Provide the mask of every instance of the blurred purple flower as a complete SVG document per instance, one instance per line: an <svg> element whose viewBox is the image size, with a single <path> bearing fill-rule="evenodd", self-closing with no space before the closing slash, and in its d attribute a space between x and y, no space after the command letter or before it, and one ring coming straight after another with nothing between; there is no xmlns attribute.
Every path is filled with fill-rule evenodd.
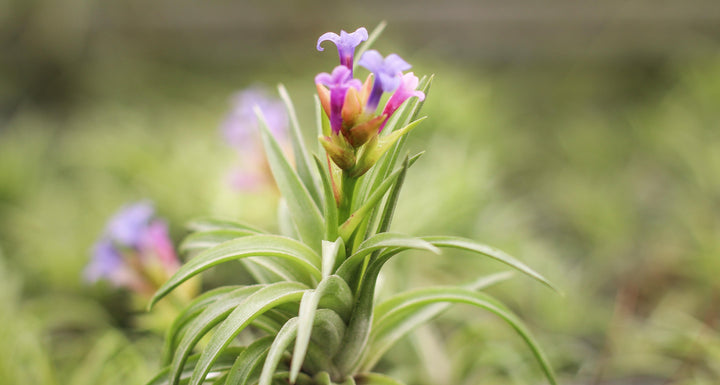
<svg viewBox="0 0 720 385"><path fill-rule="evenodd" d="M318 74L315 78L315 83L327 86L330 91L330 120L332 132L337 135L340 132L342 124L342 109L348 89L352 87L358 90L362 87L362 83L358 80L353 78L350 70L343 65L339 65L333 70L332 74L324 73Z"/></svg>
<svg viewBox="0 0 720 385"><path fill-rule="evenodd" d="M327 32L319 37L316 47L318 51L324 51L324 47L321 47L321 43L328 40L332 42L336 45L341 64L350 70L350 74L352 75L354 52L356 48L362 41L366 41L368 38L367 30L363 27L359 27L355 32L349 33L341 29L340 35L332 32Z"/></svg>
<svg viewBox="0 0 720 385"><path fill-rule="evenodd" d="M231 186L239 190L250 190L270 181L262 148L259 122L253 108L257 106L262 112L270 131L282 147L289 147L288 126L288 117L283 103L279 100L272 97L260 86L254 86L235 94L231 98L231 109L220 126L225 142L236 150L242 165L231 173L229 177Z"/></svg>
<svg viewBox="0 0 720 385"><path fill-rule="evenodd" d="M165 222L156 218L153 206L149 201L142 201L137 203L123 206L109 221L103 234L93 247L91 260L84 272L84 278L91 283L103 279L107 280L117 287L125 287L137 292L145 294L151 293L160 282L154 282L150 280L158 277L158 270L163 281L176 271L180 264L169 236Z"/></svg>
<svg viewBox="0 0 720 385"><path fill-rule="evenodd" d="M288 118L282 102L269 96L265 90L257 85L235 94L231 98L231 109L221 126L222 133L227 143L239 150L255 150L258 135L259 123L254 111L254 106L258 106L263 114L271 132L280 141L287 136L288 124Z"/></svg>
<svg viewBox="0 0 720 385"><path fill-rule="evenodd" d="M395 54L391 54L384 58L377 50L369 50L363 54L358 63L372 72L374 76L374 83L366 105L367 111L374 112L378 105L383 92L391 92L397 89L400 84L402 72L411 68L411 65L406 62L399 56Z"/></svg>

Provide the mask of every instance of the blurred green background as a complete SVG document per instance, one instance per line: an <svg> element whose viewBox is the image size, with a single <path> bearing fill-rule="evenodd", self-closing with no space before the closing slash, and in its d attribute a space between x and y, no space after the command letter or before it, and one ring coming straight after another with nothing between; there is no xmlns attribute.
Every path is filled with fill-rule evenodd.
<svg viewBox="0 0 720 385"><path fill-rule="evenodd" d="M80 278L91 248L107 220L124 202L151 198L179 242L188 219L209 214L246 220L273 229L275 196L233 192L224 181L236 159L217 131L233 92L251 85L285 83L294 100L309 141L314 141L313 76L336 65L335 52L318 53L313 46L321 33L389 23L376 48L385 53L396 52L413 64L415 73L437 75L423 112L430 117L411 137L411 151L427 151L408 176L394 230L419 235L449 233L470 237L510 252L546 276L566 292L562 297L520 276L491 290L521 315L545 347L564 384L720 384L720 3L710 0L665 2L613 0L593 3L471 0L371 2L187 1L6 0L0 3L0 352L0 376L6 384L141 384L156 370L162 335L137 327L138 308L125 293L104 285L86 285ZM542 384L542 375L517 337L500 321L461 307L395 348L381 368L413 384ZM461 254L446 253L417 262L400 257L384 280L386 290L467 280L502 268ZM245 278L211 272L204 278L207 286Z"/></svg>

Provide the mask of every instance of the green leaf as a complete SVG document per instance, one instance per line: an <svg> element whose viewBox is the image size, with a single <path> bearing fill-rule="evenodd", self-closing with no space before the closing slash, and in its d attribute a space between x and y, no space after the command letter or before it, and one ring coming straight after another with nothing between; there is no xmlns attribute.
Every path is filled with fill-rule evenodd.
<svg viewBox="0 0 720 385"><path fill-rule="evenodd" d="M370 342L359 371L369 371L386 352L390 348L401 338L417 327L433 319L449 308L452 304L446 303L439 303L427 306L423 309L399 318L393 323L387 323L384 329L377 327L378 322L384 318L386 314L402 304L404 298L401 294L390 298L375 307L373 325L370 336ZM478 279L462 287L476 291L488 287L511 277L513 272L501 272Z"/></svg>
<svg viewBox="0 0 720 385"><path fill-rule="evenodd" d="M272 379L275 372L284 352L296 337L298 326L298 318L296 317L288 321L280 330L277 334L269 350L263 366L258 385L271 385ZM307 295L307 291L303 297Z"/></svg>
<svg viewBox="0 0 720 385"><path fill-rule="evenodd" d="M297 337L293 353L293 359L290 370L290 376L291 382L294 382L302 366L310 341L313 325L316 320L316 312L321 299L327 297L334 299L334 307L343 319L347 320L351 311L353 299L350 289L344 280L337 276L333 275L323 279L318 286L316 290L306 292L303 297L300 304L298 319L299 319Z"/></svg>
<svg viewBox="0 0 720 385"><path fill-rule="evenodd" d="M178 249L182 252L185 252L195 250L201 250L209 248L230 240L241 237L258 234L259 233L247 230L225 229L215 229L211 230L206 230L192 233L184 238Z"/></svg>
<svg viewBox="0 0 720 385"><path fill-rule="evenodd" d="M378 204L388 190L396 181L403 168L401 168L393 173L378 186L356 211L340 226L339 231L340 236L347 242L362 221L366 219L366 217Z"/></svg>
<svg viewBox="0 0 720 385"><path fill-rule="evenodd" d="M335 242L323 241L322 246L322 275L324 279L333 273L335 270L345 258L345 247L342 238L338 237Z"/></svg>
<svg viewBox="0 0 720 385"><path fill-rule="evenodd" d="M231 311L241 304L251 295L262 289L261 285L242 287L229 292L210 304L196 317L188 324L180 342L174 350L174 352L171 364L170 379L172 384L176 384L182 371L186 361L192 350L199 340L213 327L229 315Z"/></svg>
<svg viewBox="0 0 720 385"><path fill-rule="evenodd" d="M268 310L285 303L299 301L305 291L304 285L288 282L272 284L263 288L246 298L244 302L236 307L218 327L210 339L200 358L191 378L190 385L200 385L204 380L211 367L223 349L248 325L256 318Z"/></svg>
<svg viewBox="0 0 720 385"><path fill-rule="evenodd" d="M267 159L278 187L282 194L287 200L288 207L299 232L301 240L316 250L320 250L320 243L324 234L324 224L322 216L317 205L293 168L285 157L281 148L269 130L261 111L255 106L255 112L261 124L261 131Z"/></svg>
<svg viewBox="0 0 720 385"><path fill-rule="evenodd" d="M442 287L438 288L426 288L412 291L402 294L396 299L398 303L391 309L384 314L382 318L377 320L377 330L387 329L394 323L399 322L416 312L423 311L424 307L443 302L471 304L489 311L497 315L507 323L518 333L528 346L540 365L548 380L553 385L557 384L553 370L543 352L530 332L516 316L498 301L486 294L459 287Z"/></svg>
<svg viewBox="0 0 720 385"><path fill-rule="evenodd" d="M385 232L375 235L361 243L357 251L343 262L341 266L337 270L336 274L346 281L349 282L356 280L357 271L366 257L376 250L384 248L399 248L403 250L411 249L426 250L437 254L441 253L438 248L420 238L401 234Z"/></svg>
<svg viewBox="0 0 720 385"><path fill-rule="evenodd" d="M427 241L438 247L454 248L477 253L489 257L507 265L537 280L558 293L562 293L552 283L520 261L509 255L495 248L476 242L472 240L458 237L446 236L427 236L421 238Z"/></svg>
<svg viewBox="0 0 720 385"><path fill-rule="evenodd" d="M325 239L327 240L337 238L338 234L338 210L333 190L332 181L330 180L329 171L317 156L314 158L318 171L321 176L323 189L323 205L325 217Z"/></svg>
<svg viewBox="0 0 720 385"><path fill-rule="evenodd" d="M211 218L201 218L190 221L187 225L188 229L195 232L209 231L214 230L230 230L247 231L262 234L267 232L250 225L235 221L223 219Z"/></svg>
<svg viewBox="0 0 720 385"><path fill-rule="evenodd" d="M274 336L266 336L255 341L251 344L238 356L233 365L226 380L225 385L242 385L251 384L255 381L251 381L253 375L258 376L259 371L264 360L273 341Z"/></svg>
<svg viewBox="0 0 720 385"><path fill-rule="evenodd" d="M245 350L243 347L235 347L227 349L219 356L212 369L213 372L221 372L230 369L238 356L242 354ZM145 385L168 385L170 384L168 376L171 368L166 367ZM197 354L189 357L185 368L180 375L180 381L183 382L188 380L200 355Z"/></svg>
<svg viewBox="0 0 720 385"><path fill-rule="evenodd" d="M302 133L295 110L294 106L284 85L280 84L278 90L281 98L285 104L290 120L292 129L291 130L292 143L296 169L299 177L307 189L318 207L320 206L320 192L312 170L312 166L307 148L306 148Z"/></svg>
<svg viewBox="0 0 720 385"><path fill-rule="evenodd" d="M165 344L163 350L163 356L162 363L167 366L170 362L175 348L175 342L182 328L211 304L215 302L224 295L239 288L238 286L225 286L207 292L194 299L174 320L167 332L165 338Z"/></svg>
<svg viewBox="0 0 720 385"><path fill-rule="evenodd" d="M211 267L227 261L256 256L266 256L283 258L293 265L297 269L306 273L318 281L321 279L320 267L321 263L320 257L306 245L293 239L272 235L255 235L232 240L224 243L203 252L187 262L158 290L150 301L149 307L153 306L157 301L166 295L173 289L191 277Z"/></svg>
<svg viewBox="0 0 720 385"><path fill-rule="evenodd" d="M355 376L356 384L359 385L404 385L404 383L387 376L381 374L375 373L363 373Z"/></svg>

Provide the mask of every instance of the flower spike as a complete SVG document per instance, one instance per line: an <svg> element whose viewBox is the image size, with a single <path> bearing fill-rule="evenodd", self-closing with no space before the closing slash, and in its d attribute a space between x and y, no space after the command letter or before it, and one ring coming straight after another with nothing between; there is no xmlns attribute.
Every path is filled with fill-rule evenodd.
<svg viewBox="0 0 720 385"><path fill-rule="evenodd" d="M348 68L352 76L352 72L355 48L363 41L368 40L368 33L365 27L360 27L355 32L349 33L341 29L340 35L332 32L327 32L319 37L316 47L318 51L324 51L324 49L321 45L321 43L328 40L333 42L337 47L340 60L340 64Z"/></svg>
<svg viewBox="0 0 720 385"><path fill-rule="evenodd" d="M377 107L383 92L390 92L394 91L399 87L402 74L402 72L411 68L411 66L399 56L395 54L389 54L384 60L382 56L377 50L368 50L363 54L358 63L372 72L374 76L374 83L367 102L367 111L374 112Z"/></svg>

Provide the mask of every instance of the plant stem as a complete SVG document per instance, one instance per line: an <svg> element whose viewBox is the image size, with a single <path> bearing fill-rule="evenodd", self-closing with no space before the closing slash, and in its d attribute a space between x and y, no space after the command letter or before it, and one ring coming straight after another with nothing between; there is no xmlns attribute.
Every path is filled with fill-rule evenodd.
<svg viewBox="0 0 720 385"><path fill-rule="evenodd" d="M342 182L341 187L342 191L341 195L341 199L338 206L339 210L339 224L343 223L350 217L351 213L354 192L357 180L357 178L351 176L349 172L344 170L342 174Z"/></svg>

